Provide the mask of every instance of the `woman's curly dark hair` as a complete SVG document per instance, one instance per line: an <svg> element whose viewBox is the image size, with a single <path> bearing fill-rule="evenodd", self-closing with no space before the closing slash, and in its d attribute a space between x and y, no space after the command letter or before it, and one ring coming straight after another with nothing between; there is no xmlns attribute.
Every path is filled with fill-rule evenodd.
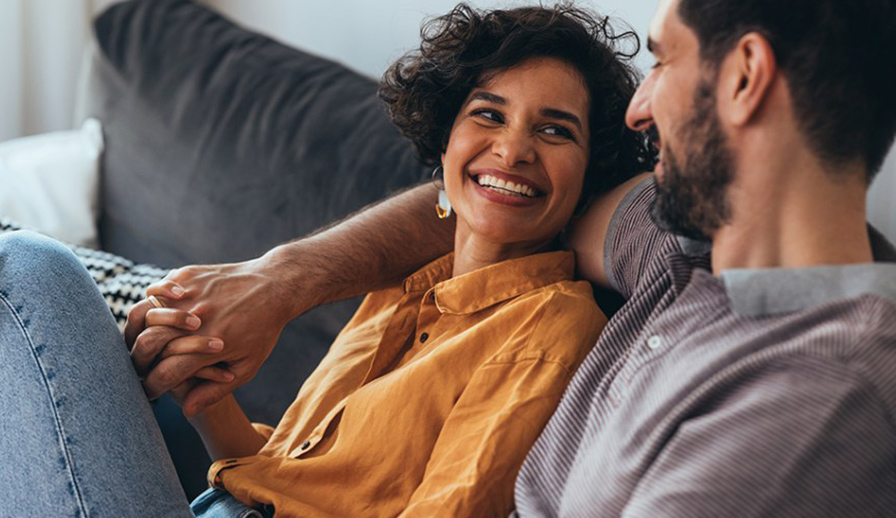
<svg viewBox="0 0 896 518"><path fill-rule="evenodd" d="M636 174L649 170L655 162L655 152L646 135L628 129L624 122L627 106L636 89L640 76L631 61L640 48L640 40L631 29L617 34L607 17L601 17L569 4L562 4L552 7L528 7L505 10L481 11L461 3L449 13L426 23L421 30L422 42L420 48L403 56L387 70L380 85L379 96L385 101L391 118L403 134L413 142L422 161L429 165L437 164L446 147L454 120L470 91L488 79L489 73L508 69L531 58L546 57L556 58L575 67L584 79L590 96L590 155L581 200L585 203L593 194L606 191Z"/></svg>

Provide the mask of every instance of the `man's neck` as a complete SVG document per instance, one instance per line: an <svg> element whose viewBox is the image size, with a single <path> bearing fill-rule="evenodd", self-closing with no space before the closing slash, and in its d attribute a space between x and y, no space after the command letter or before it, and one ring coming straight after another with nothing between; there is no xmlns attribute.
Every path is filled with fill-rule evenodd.
<svg viewBox="0 0 896 518"><path fill-rule="evenodd" d="M873 260L866 221L866 187L860 166L832 174L821 169L810 155L789 157L776 168L757 165L755 169L741 168L728 194L733 214L732 221L714 234L712 246L712 269L716 276L726 269L743 268L792 268L869 262Z"/></svg>

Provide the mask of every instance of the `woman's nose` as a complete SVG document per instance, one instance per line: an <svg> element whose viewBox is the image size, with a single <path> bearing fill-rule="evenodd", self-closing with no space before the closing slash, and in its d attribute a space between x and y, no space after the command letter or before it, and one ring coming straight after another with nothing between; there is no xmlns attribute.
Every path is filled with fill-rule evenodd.
<svg viewBox="0 0 896 518"><path fill-rule="evenodd" d="M514 166L520 163L530 163L534 162L536 153L532 141L532 137L528 131L509 130L498 136L492 146L493 152L501 158L505 166L510 167Z"/></svg>

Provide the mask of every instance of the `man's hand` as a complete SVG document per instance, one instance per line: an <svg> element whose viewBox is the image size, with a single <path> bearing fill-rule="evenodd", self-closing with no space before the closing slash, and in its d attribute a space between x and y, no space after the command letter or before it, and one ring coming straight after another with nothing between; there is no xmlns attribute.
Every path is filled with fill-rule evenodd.
<svg viewBox="0 0 896 518"><path fill-rule="evenodd" d="M311 303L303 306L290 289L289 275L275 259L275 254L269 254L261 258L243 263L221 265L191 266L172 271L166 278L147 289L147 296L155 296L165 305L165 309L154 308L148 301L142 301L129 312L125 334L126 340L132 348L132 358L138 373L145 374L144 387L149 397L153 398L176 388L182 398L184 414L191 416L220 399L251 379L271 352L283 328L293 318L311 307ZM223 350L216 352L209 350L214 341L211 336L224 342ZM222 368L233 375L227 382ZM200 322L190 321L191 315Z"/></svg>
<svg viewBox="0 0 896 518"><path fill-rule="evenodd" d="M270 353L286 323L317 305L359 295L399 282L407 274L452 249L454 221L438 219L433 209L437 190L429 183L396 195L325 230L296 242L276 247L261 258L243 263L213 266L192 266L177 270L147 290L147 295L159 297L166 306L188 312L201 319L200 328L188 332L181 329L147 329L146 316L152 306L148 301L141 302L129 313L126 337L129 344L136 344L133 354L138 369L149 369L144 384L148 394L155 395L177 387L180 394L185 381L192 380L184 399L183 411L189 417L216 402L253 377ZM190 334L221 338L224 343L223 352L213 354L204 352L159 357L170 341ZM197 373L209 366L225 367L236 376L229 382L197 380ZM211 378L218 371L202 371Z"/></svg>

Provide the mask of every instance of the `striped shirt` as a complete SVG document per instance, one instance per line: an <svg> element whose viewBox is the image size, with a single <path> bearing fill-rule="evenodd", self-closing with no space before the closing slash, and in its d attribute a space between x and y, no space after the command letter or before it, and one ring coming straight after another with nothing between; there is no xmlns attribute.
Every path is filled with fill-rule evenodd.
<svg viewBox="0 0 896 518"><path fill-rule="evenodd" d="M605 264L612 284L629 300L609 323L594 349L577 371L558 408L524 463L514 488L518 516L557 517L896 516L896 263L896 251L872 230L876 264L792 269L731 270L718 277L711 275L708 247L661 232L648 217L655 191L652 179L632 190L615 213L607 238Z"/></svg>

